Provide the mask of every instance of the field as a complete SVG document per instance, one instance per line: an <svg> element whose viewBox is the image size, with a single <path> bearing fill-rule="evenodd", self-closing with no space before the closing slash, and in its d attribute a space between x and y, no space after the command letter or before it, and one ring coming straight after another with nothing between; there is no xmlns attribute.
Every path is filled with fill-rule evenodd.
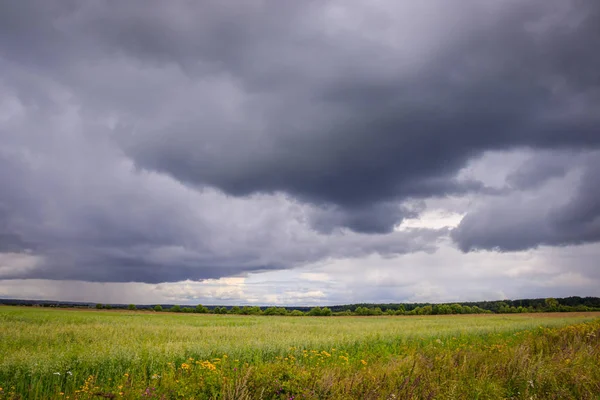
<svg viewBox="0 0 600 400"><path fill-rule="evenodd" d="M68 398L73 399L128 398L183 399L387 399L501 399L505 398L526 399L600 399L600 313L424 316L346 317L286 317L182 314L116 311L83 311L0 306L0 399Z"/></svg>

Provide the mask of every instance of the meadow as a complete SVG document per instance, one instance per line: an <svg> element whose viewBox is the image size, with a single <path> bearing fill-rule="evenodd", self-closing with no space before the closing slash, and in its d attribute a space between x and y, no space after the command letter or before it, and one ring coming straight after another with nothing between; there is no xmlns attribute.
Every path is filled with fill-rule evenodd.
<svg viewBox="0 0 600 400"><path fill-rule="evenodd" d="M185 314L126 311L66 310L25 307L0 307L0 399L99 399L103 398L208 399L470 399L600 399L600 313L580 313L351 317L293 317Z"/></svg>

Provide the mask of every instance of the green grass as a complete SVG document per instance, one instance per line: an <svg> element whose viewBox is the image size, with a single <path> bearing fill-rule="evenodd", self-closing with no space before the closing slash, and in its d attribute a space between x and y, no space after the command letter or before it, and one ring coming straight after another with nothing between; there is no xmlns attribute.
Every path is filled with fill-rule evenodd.
<svg viewBox="0 0 600 400"><path fill-rule="evenodd" d="M156 313L128 311L80 311L11 307L0 307L0 398L230 398L300 399L305 398L554 398L600 398L600 358L600 324L597 313L563 314L475 315L394 317L279 317Z"/></svg>

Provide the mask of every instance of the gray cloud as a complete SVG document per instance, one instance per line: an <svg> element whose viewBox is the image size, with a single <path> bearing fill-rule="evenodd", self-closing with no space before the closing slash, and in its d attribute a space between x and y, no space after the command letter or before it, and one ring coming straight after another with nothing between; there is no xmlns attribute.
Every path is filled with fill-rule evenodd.
<svg viewBox="0 0 600 400"><path fill-rule="evenodd" d="M468 213L457 228L452 231L451 236L463 251L482 249L497 249L503 251L511 251L522 250L543 245L566 246L600 241L600 186L596 174L600 167L600 154L596 152L580 158L582 166L580 170L573 173L578 177L568 180L562 179L531 195L520 192L488 202ZM541 176L530 160L517 175L510 175L509 179L533 180L536 185L539 179L546 179L547 170Z"/></svg>
<svg viewBox="0 0 600 400"><path fill-rule="evenodd" d="M489 204L469 213L451 236L463 251L481 248L519 250L544 244L561 245L597 241L598 192L591 172L586 172L574 197L546 206L541 194L550 180L563 178L587 160L585 151L600 148L599 56L592 50L600 47L599 4L592 0L518 2L465 1L459 6L443 1L416 4L384 2L368 7L359 2L336 1L297 3L274 1L231 4L216 1L163 3L105 2L41 1L0 3L0 111L0 252L34 251L44 262L6 277L154 282L221 277L259 270L290 268L320 259L433 251L446 230L393 231L395 226L424 210L410 206L424 199L492 195ZM510 194L459 174L470 162L488 151L524 149L552 155L535 159L507 178ZM535 191L516 211L506 201Z"/></svg>

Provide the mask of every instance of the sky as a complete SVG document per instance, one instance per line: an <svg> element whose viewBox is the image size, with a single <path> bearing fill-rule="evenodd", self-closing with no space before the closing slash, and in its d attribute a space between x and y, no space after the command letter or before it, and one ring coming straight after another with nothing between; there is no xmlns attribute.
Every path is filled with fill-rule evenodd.
<svg viewBox="0 0 600 400"><path fill-rule="evenodd" d="M0 2L0 297L122 303L328 305L367 302L439 302L600 295L600 51L600 3L596 0L465 0L387 1L328 0L293 2L274 0L231 1L149 1L32 0Z"/></svg>

